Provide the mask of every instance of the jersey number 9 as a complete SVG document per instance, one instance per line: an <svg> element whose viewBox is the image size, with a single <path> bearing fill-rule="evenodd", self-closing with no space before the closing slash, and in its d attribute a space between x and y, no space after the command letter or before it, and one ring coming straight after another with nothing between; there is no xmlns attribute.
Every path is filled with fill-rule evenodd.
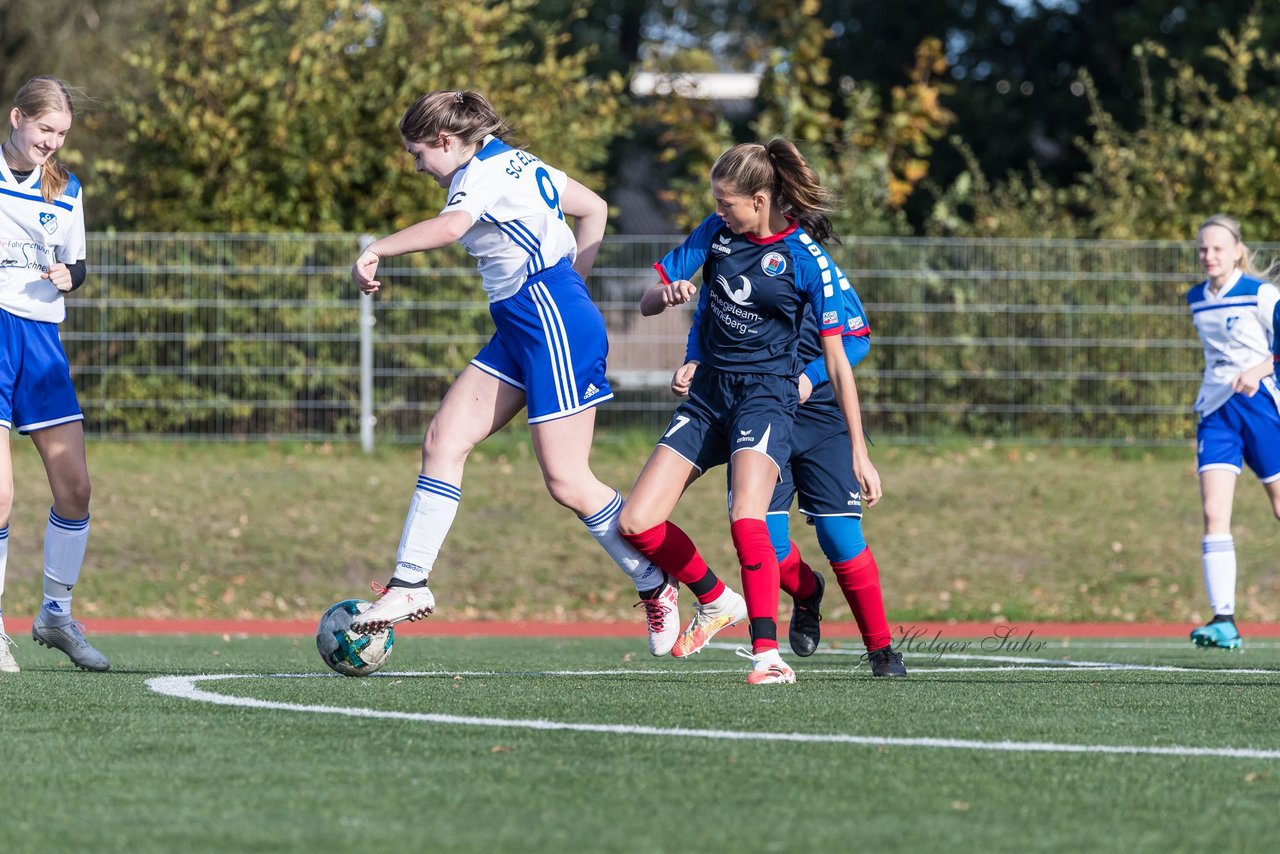
<svg viewBox="0 0 1280 854"><path fill-rule="evenodd" d="M560 201L559 194L547 170L540 167L535 173L535 178L542 197L549 207L556 212L560 220L565 220L564 214L560 207Z"/></svg>

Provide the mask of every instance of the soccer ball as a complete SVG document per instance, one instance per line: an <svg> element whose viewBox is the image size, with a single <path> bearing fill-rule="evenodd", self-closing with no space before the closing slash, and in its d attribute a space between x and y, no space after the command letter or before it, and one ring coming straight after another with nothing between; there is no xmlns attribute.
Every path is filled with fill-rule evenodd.
<svg viewBox="0 0 1280 854"><path fill-rule="evenodd" d="M338 602L327 609L320 621L316 637L317 648L321 657L327 665L340 674L347 676L367 676L379 670L387 660L392 650L395 631L391 628L382 631L364 634L350 630L355 616L371 606L370 601L350 599Z"/></svg>

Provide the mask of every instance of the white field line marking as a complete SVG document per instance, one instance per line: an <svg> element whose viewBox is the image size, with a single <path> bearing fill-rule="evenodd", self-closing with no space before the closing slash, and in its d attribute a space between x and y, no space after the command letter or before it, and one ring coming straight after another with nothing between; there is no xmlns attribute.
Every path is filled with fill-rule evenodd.
<svg viewBox="0 0 1280 854"><path fill-rule="evenodd" d="M908 665L915 661L926 660L935 664L944 661L985 661L1010 664L1015 666L1003 668L964 668L964 670L991 670L1010 671L1028 669L1071 670L1137 671L1169 672L1207 674L1244 674L1280 676L1280 670L1261 668L1225 668L1154 665L1044 658L1025 656L1008 656L962 653L935 653L924 650L915 652L904 650L904 660ZM819 648L814 655L844 656L861 658L865 653L844 649ZM705 648L731 650L737 648L734 644L711 642ZM912 665L911 672L925 672ZM940 671L961 668L939 668ZM1030 665L1044 665L1034 669Z"/></svg>
<svg viewBox="0 0 1280 854"><path fill-rule="evenodd" d="M148 688L161 695L218 705L366 718L399 720L449 725L501 728L743 741L847 744L865 746L884 746L1019 752L1217 757L1252 759L1280 759L1280 751L1229 747L1149 746L970 740L966 739L889 737L840 734L781 733L656 727L628 724L578 723L540 719L508 719L300 704L223 695L198 688L197 682L265 678L241 674L223 675L208 675L157 677L147 680ZM461 674L401 672L386 676L440 676ZM593 671L597 673L649 674L656 671ZM584 675L565 671L555 671L559 675ZM325 674L305 674L309 676L329 676Z"/></svg>

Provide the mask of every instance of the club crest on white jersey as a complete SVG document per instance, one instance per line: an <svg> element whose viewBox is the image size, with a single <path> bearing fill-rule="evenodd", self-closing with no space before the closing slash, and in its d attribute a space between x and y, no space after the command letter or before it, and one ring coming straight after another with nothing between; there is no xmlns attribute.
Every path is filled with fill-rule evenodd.
<svg viewBox="0 0 1280 854"><path fill-rule="evenodd" d="M21 181L17 180L4 158L0 158L0 308L16 316L37 321L60 323L65 317L63 294L49 280L41 277L56 263L71 265L86 257L81 184L72 174L61 195L50 201L44 201L41 188L41 173L38 169Z"/></svg>

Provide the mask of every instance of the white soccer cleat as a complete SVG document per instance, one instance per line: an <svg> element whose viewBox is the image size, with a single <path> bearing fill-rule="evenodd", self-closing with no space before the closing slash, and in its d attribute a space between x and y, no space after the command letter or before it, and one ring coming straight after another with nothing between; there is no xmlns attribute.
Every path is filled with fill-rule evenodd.
<svg viewBox="0 0 1280 854"><path fill-rule="evenodd" d="M2 632L0 632L0 672L5 673L16 673L20 672L20 668L12 654L11 649L13 642L11 638Z"/></svg>
<svg viewBox="0 0 1280 854"><path fill-rule="evenodd" d="M673 657L686 657L700 651L712 638L718 632L746 618L747 612L745 600L738 594L726 586L724 592L713 602L706 604L697 603L695 614L689 625L677 640L672 650Z"/></svg>
<svg viewBox="0 0 1280 854"><path fill-rule="evenodd" d="M644 606L648 630L649 648L653 656L664 656L671 652L680 634L679 615L677 604L678 586L669 580L664 580L660 591L652 598L643 598L635 607Z"/></svg>
<svg viewBox="0 0 1280 854"><path fill-rule="evenodd" d="M427 586L414 587L384 586L375 582L370 587L381 595L371 606L353 619L350 629L363 634L378 632L405 621L422 619L432 614L435 607L434 596Z"/></svg>
<svg viewBox="0 0 1280 854"><path fill-rule="evenodd" d="M795 674L791 667L783 661L777 649L771 649L757 654L753 654L745 648L738 648L735 654L752 660L753 666L747 677L747 684L752 685L781 684L793 684L796 680Z"/></svg>

